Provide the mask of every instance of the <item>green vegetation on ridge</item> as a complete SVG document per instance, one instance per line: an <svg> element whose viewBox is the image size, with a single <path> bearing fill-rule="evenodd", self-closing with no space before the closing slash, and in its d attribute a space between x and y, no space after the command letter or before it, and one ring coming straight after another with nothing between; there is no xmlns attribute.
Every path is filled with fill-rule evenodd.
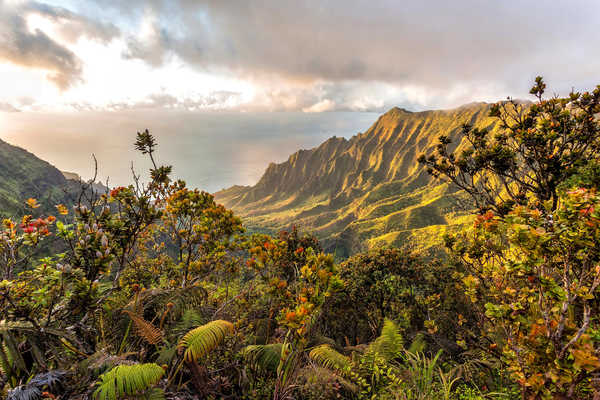
<svg viewBox="0 0 600 400"><path fill-rule="evenodd" d="M349 139L331 138L315 149L296 152L284 163L270 165L258 183L252 187L235 187L215 193L216 199L242 216L249 227L258 227L275 231L288 228L292 223L316 234L328 250L344 256L378 245L396 245L407 242L426 247L441 243L442 234L461 222L466 211L449 195L455 193L451 187L430 177L416 159L421 153L432 153L440 135L457 138L465 122L480 128L494 127L498 121L489 116L490 104L476 103L450 110L415 112L394 108L381 116L368 130ZM424 243L415 239L424 228L437 239Z"/></svg>
<svg viewBox="0 0 600 400"><path fill-rule="evenodd" d="M511 102L491 107L490 114L501 121L491 130L464 123L456 139L441 135L434 152L418 156L428 173L459 186L477 207L453 233L444 236L445 258L404 247L375 248L354 255L338 264L315 237L292 229L275 235L246 233L241 220L210 195L171 178L172 167L156 163L156 142L148 130L138 134L135 147L152 160L151 181L80 197L73 208L56 205L57 215L47 214L35 198L26 199L27 215L1 220L0 239L0 395L9 400L117 399L380 400L594 400L600 397L600 193L600 89L563 98L543 99L544 83L539 77L532 91L539 100L525 109ZM429 207L440 206L443 190L404 204L402 210L392 212L395 234L418 220L437 222ZM40 259L35 250L50 240L63 242L62 250ZM435 225L420 227L423 243L437 239L425 231ZM390 224L385 216L377 223Z"/></svg>

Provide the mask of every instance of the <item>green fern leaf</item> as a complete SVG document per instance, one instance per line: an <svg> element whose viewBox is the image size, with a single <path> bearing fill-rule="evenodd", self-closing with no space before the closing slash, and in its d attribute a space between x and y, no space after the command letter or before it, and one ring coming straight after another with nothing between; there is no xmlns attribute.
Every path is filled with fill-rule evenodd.
<svg viewBox="0 0 600 400"><path fill-rule="evenodd" d="M280 362L282 347L282 343L273 343L275 344L259 345L254 345L246 346L241 352L242 355L247 362L255 369L261 369L275 373Z"/></svg>
<svg viewBox="0 0 600 400"><path fill-rule="evenodd" d="M417 353L421 353L425 350L426 345L423 333L418 333L415 337L411 343L407 351L414 354Z"/></svg>
<svg viewBox="0 0 600 400"><path fill-rule="evenodd" d="M116 400L128 396L136 395L148 391L159 382L165 372L161 367L153 363L146 364L126 365L120 365L114 368L100 376L99 386L94 393L94 398L98 400ZM157 400L164 397L152 397ZM148 393L155 393L153 391Z"/></svg>
<svg viewBox="0 0 600 400"><path fill-rule="evenodd" d="M332 369L343 372L348 371L351 367L352 363L350 359L346 356L338 352L332 348L327 344L323 344L312 349L309 354L309 357L318 364L326 368Z"/></svg>
<svg viewBox="0 0 600 400"><path fill-rule="evenodd" d="M403 352L403 339L396 324L392 321L388 319L385 319L381 334L376 340L369 345L368 352L376 354L388 361L398 357Z"/></svg>
<svg viewBox="0 0 600 400"><path fill-rule="evenodd" d="M187 362L197 362L198 359L204 356L222 343L227 335L232 334L234 330L233 324L227 321L221 320L215 320L189 331L179 342L178 347L180 350L184 350L184 357Z"/></svg>

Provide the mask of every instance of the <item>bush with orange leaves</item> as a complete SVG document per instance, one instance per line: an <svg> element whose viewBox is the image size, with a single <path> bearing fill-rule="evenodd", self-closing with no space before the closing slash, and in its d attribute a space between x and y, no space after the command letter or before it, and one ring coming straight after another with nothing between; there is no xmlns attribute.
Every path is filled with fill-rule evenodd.
<svg viewBox="0 0 600 400"><path fill-rule="evenodd" d="M600 371L600 197L595 190L581 188L565 192L560 198L558 208L552 212L552 202L547 203L547 209L519 206L503 217L488 213L476 221L474 231L453 243L454 256L459 257L469 273L463 279L468 294L474 302L482 304L485 310L484 331L490 342L490 351L499 351L511 374L521 387L524 398L551 398L582 399L591 398L595 390L593 377Z"/></svg>

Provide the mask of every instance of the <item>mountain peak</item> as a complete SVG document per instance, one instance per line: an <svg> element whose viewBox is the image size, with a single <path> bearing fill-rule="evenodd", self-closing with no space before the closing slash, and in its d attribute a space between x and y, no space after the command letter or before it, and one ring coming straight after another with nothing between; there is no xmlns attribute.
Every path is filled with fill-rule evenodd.
<svg viewBox="0 0 600 400"><path fill-rule="evenodd" d="M404 108L396 106L392 108L382 115L394 115L411 114L414 112Z"/></svg>

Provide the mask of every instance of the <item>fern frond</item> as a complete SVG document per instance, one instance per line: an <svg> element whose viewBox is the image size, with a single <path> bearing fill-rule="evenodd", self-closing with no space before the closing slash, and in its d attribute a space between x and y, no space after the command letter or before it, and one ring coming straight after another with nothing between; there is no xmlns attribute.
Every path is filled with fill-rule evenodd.
<svg viewBox="0 0 600 400"><path fill-rule="evenodd" d="M123 310L123 313L126 313L130 317L134 324L137 335L144 339L148 344L155 345L161 343L163 340L163 336L161 331L151 323L147 321L142 317L128 310Z"/></svg>
<svg viewBox="0 0 600 400"><path fill-rule="evenodd" d="M193 308L197 308L201 307L208 297L208 292L200 286L190 286L185 288L165 289L153 289L144 291L139 294L138 303L144 310L138 314L148 315L145 313L150 311L154 313L163 311L168 303L173 303L173 308L170 313L178 319L186 309ZM125 306L125 309L134 310L135 300L133 300Z"/></svg>
<svg viewBox="0 0 600 400"><path fill-rule="evenodd" d="M10 362L13 368L21 371L26 372L27 368L25 361L21 353L18 348L17 340L11 331L6 331L2 332L2 336L3 342L7 351Z"/></svg>
<svg viewBox="0 0 600 400"><path fill-rule="evenodd" d="M184 350L184 357L187 362L197 362L198 359L204 356L223 342L226 336L233 333L234 329L233 324L227 321L221 320L215 320L189 331L179 342L178 347L180 350Z"/></svg>
<svg viewBox="0 0 600 400"><path fill-rule="evenodd" d="M160 388L154 388L148 393L146 395L145 399L148 400L164 400L165 398L164 391Z"/></svg>
<svg viewBox="0 0 600 400"><path fill-rule="evenodd" d="M424 351L426 344L424 339L424 335L422 333L418 333L413 340L410 345L407 351L414 354L415 353L421 353Z"/></svg>
<svg viewBox="0 0 600 400"><path fill-rule="evenodd" d="M326 368L314 365L305 367L299 372L299 382L303 381L307 384L321 388L333 381L337 382L343 390L342 396L346 394L343 398L355 398L350 394L356 394L359 390L357 385Z"/></svg>
<svg viewBox="0 0 600 400"><path fill-rule="evenodd" d="M191 308L188 308L183 311L181 316L179 320L170 331L172 333L178 336L180 336L186 333L191 329L195 327L199 326L205 323L206 321L202 314L195 309Z"/></svg>
<svg viewBox="0 0 600 400"><path fill-rule="evenodd" d="M338 352L327 344L326 344L315 347L309 352L309 357L318 364L324 367L342 372L348 371L351 367L352 363L350 358Z"/></svg>
<svg viewBox="0 0 600 400"><path fill-rule="evenodd" d="M125 365L120 365L101 375L99 379L99 386L94 393L94 398L98 400L116 400L128 396L138 395L143 392L146 392L159 382L165 372L161 367L153 363L147 364Z"/></svg>
<svg viewBox="0 0 600 400"><path fill-rule="evenodd" d="M101 349L89 356L78 364L79 371L83 374L87 374L89 369L94 373L98 372L98 373L114 367L118 365L133 365L137 363L127 359L127 358L136 353L125 353L118 355L109 354L105 349Z"/></svg>
<svg viewBox="0 0 600 400"><path fill-rule="evenodd" d="M4 342L0 342L0 373L9 376L12 371L12 365L13 363L11 354L8 348Z"/></svg>
<svg viewBox="0 0 600 400"><path fill-rule="evenodd" d="M403 339L396 324L392 321L388 319L385 319L381 334L378 338L369 345L368 352L376 354L388 361L398 357L402 353L403 347Z"/></svg>
<svg viewBox="0 0 600 400"><path fill-rule="evenodd" d="M177 345L162 345L157 351L157 357L155 361L157 364L162 365L167 364L165 365L170 365L177 352Z"/></svg>
<svg viewBox="0 0 600 400"><path fill-rule="evenodd" d="M60 386L61 382L66 375L66 372L61 370L53 370L48 372L35 375L27 384L16 387L8 392L7 400L37 400L42 399L42 391L44 388L55 389Z"/></svg>
<svg viewBox="0 0 600 400"><path fill-rule="evenodd" d="M241 354L248 363L255 369L261 369L266 371L275 372L280 362L282 349L283 345L280 343L273 343L275 344L259 345L254 345L246 346L241 352Z"/></svg>
<svg viewBox="0 0 600 400"><path fill-rule="evenodd" d="M8 392L6 400L40 400L42 395L42 391L35 386L22 385L16 387Z"/></svg>

